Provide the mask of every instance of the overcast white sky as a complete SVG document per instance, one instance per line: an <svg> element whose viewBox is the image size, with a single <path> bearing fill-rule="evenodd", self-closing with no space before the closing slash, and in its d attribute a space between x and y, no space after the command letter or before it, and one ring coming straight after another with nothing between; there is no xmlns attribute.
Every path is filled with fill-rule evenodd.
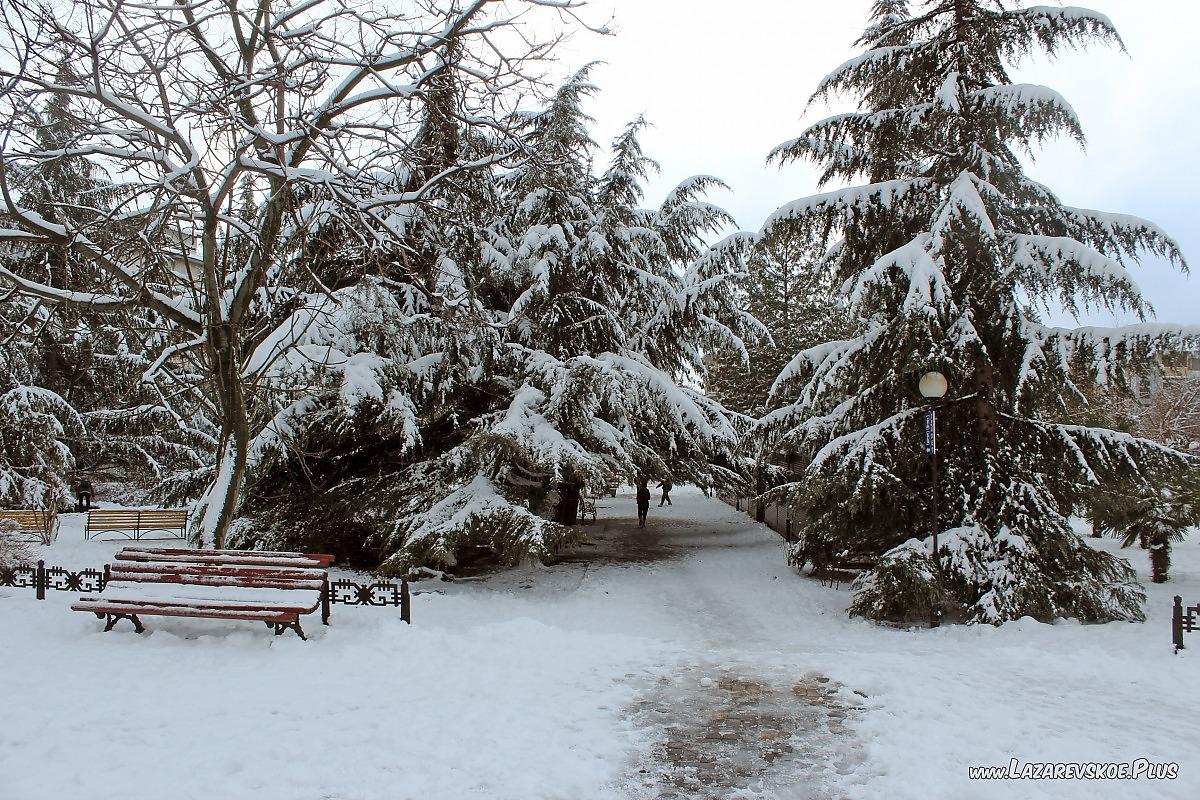
<svg viewBox="0 0 1200 800"><path fill-rule="evenodd" d="M578 34L561 54L572 69L592 59L607 62L592 74L602 93L588 108L597 121L596 138L603 146L632 118L643 112L654 126L642 137L647 153L662 164L662 175L652 183L647 202L656 204L675 183L696 173L712 173L729 183L733 193L712 197L735 216L740 226L754 231L777 206L817 191L815 170L806 164L777 169L764 164L769 149L797 135L805 124L831 112L819 106L804 114L806 100L822 77L855 52L852 45L865 24L871 0L592 0L588 21L613 17L614 37ZM1200 3L1195 0L1097 0L1081 4L1109 15L1124 39L1129 55L1101 48L1064 54L1055 62L1040 60L1021 67L1014 79L1050 86L1063 94L1079 114L1089 141L1086 153L1066 141L1051 145L1029 169L1069 204L1138 215L1158 223L1179 241L1198 274L1190 278L1149 260L1135 273L1159 320L1200 324L1200 201L1200 135L1200 52L1193 39L1200 26ZM1099 312L1083 321L1094 325L1134 321Z"/></svg>

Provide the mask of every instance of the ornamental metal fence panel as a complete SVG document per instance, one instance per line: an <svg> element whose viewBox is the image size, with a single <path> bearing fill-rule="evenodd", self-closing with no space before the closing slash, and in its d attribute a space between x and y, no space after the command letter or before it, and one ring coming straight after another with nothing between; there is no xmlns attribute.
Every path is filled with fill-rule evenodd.
<svg viewBox="0 0 1200 800"><path fill-rule="evenodd" d="M38 574L37 566L29 565L21 565L9 568L0 567L0 587L35 588Z"/></svg>
<svg viewBox="0 0 1200 800"><path fill-rule="evenodd" d="M37 599L45 600L47 590L68 591L86 593L101 592L108 581L109 569L107 565L102 569L86 568L74 571L60 566L46 566L44 560L40 560L34 565L19 565L15 567L0 568L0 587L31 588L35 590Z"/></svg>
<svg viewBox="0 0 1200 800"><path fill-rule="evenodd" d="M362 584L346 579L330 580L328 594L330 603L363 606L398 606L401 610L401 619L411 624L411 596L408 581L402 578L399 583L377 582Z"/></svg>

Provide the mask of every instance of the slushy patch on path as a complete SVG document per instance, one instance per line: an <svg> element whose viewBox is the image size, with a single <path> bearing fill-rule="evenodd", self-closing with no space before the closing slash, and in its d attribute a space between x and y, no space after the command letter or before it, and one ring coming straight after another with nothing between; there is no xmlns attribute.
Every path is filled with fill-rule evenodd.
<svg viewBox="0 0 1200 800"><path fill-rule="evenodd" d="M645 687L631 714L638 724L660 731L660 740L640 768L640 783L657 800L696 798L716 800L740 796L823 798L836 796L828 788L834 775L850 772L861 758L861 750L844 721L861 710L856 701L863 698L822 675L810 674L795 680L783 675L763 676L747 665L712 665L682 666L678 672L662 675Z"/></svg>

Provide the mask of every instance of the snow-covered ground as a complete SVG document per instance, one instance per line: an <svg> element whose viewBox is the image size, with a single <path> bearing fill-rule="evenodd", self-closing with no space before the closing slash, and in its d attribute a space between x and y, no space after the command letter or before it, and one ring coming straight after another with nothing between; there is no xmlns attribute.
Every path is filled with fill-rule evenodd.
<svg viewBox="0 0 1200 800"><path fill-rule="evenodd" d="M0 589L0 800L250 798L257 800L382 800L456 798L828 797L873 798L1200 797L1200 633L1193 649L1174 656L1170 646L1171 595L1200 603L1200 539L1176 546L1171 583L1148 587L1148 623L1089 626L1023 621L1004 626L899 631L845 618L848 589L825 587L786 568L778 536L733 509L688 489L675 490L675 506L651 509L649 528L635 529L630 496L601 500L601 522L588 526L596 543L553 568L523 568L480 581L420 584L410 627L391 609L335 608L331 627L307 622L310 641L275 636L258 624L150 618L140 638L123 623L105 635L94 616L70 612L71 594L54 592L41 603L27 589ZM967 781L967 767L1023 762L1129 762L1141 757L1180 765L1176 781ZM103 564L122 543L84 543L78 518L69 518L45 560L74 568ZM1134 549L1126 553L1145 576L1147 557Z"/></svg>

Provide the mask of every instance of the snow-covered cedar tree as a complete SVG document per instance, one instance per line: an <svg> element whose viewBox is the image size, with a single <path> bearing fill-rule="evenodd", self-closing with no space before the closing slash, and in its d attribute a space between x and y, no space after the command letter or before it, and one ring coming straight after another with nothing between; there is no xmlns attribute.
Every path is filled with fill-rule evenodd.
<svg viewBox="0 0 1200 800"><path fill-rule="evenodd" d="M14 293L7 299L0 322L0 334L6 346L20 350L27 362L24 384L46 390L77 411L84 424L83 434L67 439L78 471L118 468L128 479L156 485L173 471L211 462L216 441L195 434L207 421L202 410L188 406L188 392L142 381L142 376L167 338L152 313L133 307L116 312L81 304L55 303ZM74 152L78 130L73 117L78 103L66 92L50 92L40 113L31 111L26 120L37 148L58 157L14 162L9 169L8 188L17 204L52 224L88 227L109 215L127 192L104 175L95 157ZM93 260L64 243L17 241L0 248L0 263L20 278L58 290L103 281L103 274ZM127 227L119 221L97 226L94 236L97 241L114 247ZM60 58L54 80L64 87L77 85L80 80L66 60ZM10 227L17 220L0 213L0 227Z"/></svg>
<svg viewBox="0 0 1200 800"><path fill-rule="evenodd" d="M773 447L796 449L810 460L801 480L780 490L800 522L802 542L816 540L840 551L881 556L878 567L859 578L850 613L873 618L927 618L932 597L953 617L996 624L1027 615L1045 620L1066 615L1088 621L1142 618L1143 594L1127 561L1094 549L1072 531L1067 519L1093 487L1120 481L1149 482L1183 467L1185 455L1120 431L1056 421L1072 397L1083 397L1085 384L1123 387L1156 349L1183 347L1179 329L1145 322L1122 328L1064 328L1043 322L1051 309L1125 309L1144 316L1150 312L1128 269L1146 251L1186 267L1177 244L1154 224L1134 217L1072 207L1025 174L1019 156L1056 134L1084 141L1080 122L1063 97L1047 87L1010 82L1008 67L1037 51L1052 56L1094 41L1123 46L1109 19L1088 10L1042 6L1015 9L998 0L923 2L917 14L902 0L879 0L860 43L866 49L824 78L812 99L853 95L860 109L820 121L770 154L779 163L808 158L823 166L823 182L868 182L805 198L781 207L764 224L765 233L782 227L827 244L827 265L841 283L858 326L854 335L800 352L780 375L773 390L792 400L760 422ZM922 449L926 403L917 392L919 377L932 369L946 374L951 388L938 409L941 515L931 522L931 460ZM939 552L930 559L932 526L939 532Z"/></svg>
<svg viewBox="0 0 1200 800"><path fill-rule="evenodd" d="M453 85L431 94L420 142L434 171L458 160L487 165L440 186L393 224L405 230L405 248L376 259L362 278L329 297L330 306L306 334L314 361L347 365L325 373L324 391L310 392L277 415L256 449L247 509L256 515L246 538L268 546L320 546L385 571L402 571L418 563L454 567L464 555L485 548L505 562L544 557L573 537L579 493L599 490L612 472L717 485L738 481L736 431L723 409L700 391L704 353L718 346L735 347L754 326L733 300L746 236L736 235L708 248L705 237L732 222L725 213L703 200L704 191L720 182L703 176L684 182L658 208L640 208L642 181L655 165L640 152L637 121L614 141L608 168L598 175L592 167L596 152L580 102L594 90L583 72L560 88L545 108L520 117L520 152L506 153L507 142L463 129ZM400 173L397 189L415 177Z"/></svg>
<svg viewBox="0 0 1200 800"><path fill-rule="evenodd" d="M68 497L66 477L75 464L67 439L78 439L83 433L83 423L75 409L56 393L29 383L30 369L23 348L0 346L0 507L15 508L62 510Z"/></svg>
<svg viewBox="0 0 1200 800"><path fill-rule="evenodd" d="M744 362L737 352L722 351L710 357L707 393L730 410L757 418L766 412L769 398L778 404L784 400L770 397L770 390L776 378L796 353L821 343L843 337L849 330L845 304L821 258L821 250L810 240L802 240L782 228L754 244L747 260L745 278L738 283L742 293L739 301L744 309L762 323L771 339L747 348L748 362Z"/></svg>

